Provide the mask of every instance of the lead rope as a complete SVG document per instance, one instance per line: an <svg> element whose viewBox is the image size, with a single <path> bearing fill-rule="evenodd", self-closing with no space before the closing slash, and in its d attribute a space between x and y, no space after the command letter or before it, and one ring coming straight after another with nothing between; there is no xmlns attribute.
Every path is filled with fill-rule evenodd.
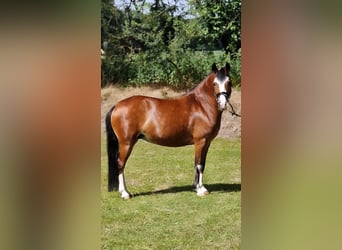
<svg viewBox="0 0 342 250"><path fill-rule="evenodd" d="M231 111L229 111L234 117L234 115L240 117L241 117L241 115L236 113L232 105L229 101L229 100L228 98L228 102L231 108Z"/></svg>

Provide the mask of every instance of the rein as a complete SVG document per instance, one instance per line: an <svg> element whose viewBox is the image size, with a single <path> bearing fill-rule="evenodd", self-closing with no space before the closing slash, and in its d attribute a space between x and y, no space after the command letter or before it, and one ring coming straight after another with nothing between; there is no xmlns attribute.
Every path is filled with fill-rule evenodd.
<svg viewBox="0 0 342 250"><path fill-rule="evenodd" d="M241 115L236 113L232 105L229 101L229 100L228 98L228 102L232 110L233 111L229 111L231 114L236 116L241 117Z"/></svg>

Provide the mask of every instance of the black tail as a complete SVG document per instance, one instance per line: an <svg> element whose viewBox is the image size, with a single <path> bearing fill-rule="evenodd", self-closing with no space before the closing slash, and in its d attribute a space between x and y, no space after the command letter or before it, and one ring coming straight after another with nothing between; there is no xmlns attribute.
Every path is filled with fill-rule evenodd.
<svg viewBox="0 0 342 250"><path fill-rule="evenodd" d="M105 120L106 125L107 141L108 166L108 191L110 192L114 190L114 189L117 190L119 185L118 178L118 161L119 145L117 137L114 132L111 122L111 115L113 110L115 106L113 106L107 114Z"/></svg>

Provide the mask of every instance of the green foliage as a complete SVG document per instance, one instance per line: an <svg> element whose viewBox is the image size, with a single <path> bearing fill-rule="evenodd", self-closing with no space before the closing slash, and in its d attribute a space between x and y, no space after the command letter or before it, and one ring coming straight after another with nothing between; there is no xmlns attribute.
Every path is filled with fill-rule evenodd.
<svg viewBox="0 0 342 250"><path fill-rule="evenodd" d="M151 52L144 52L131 56L131 62L129 66L129 74L132 78L128 79L128 84L140 86L147 83L154 84L169 84L176 88L187 89L192 87L197 84L207 76L211 70L211 66L214 62L223 67L227 61L231 63L231 74L232 81L235 86L240 85L241 81L240 72L240 60L231 60L231 57L222 51L196 51L189 49L181 49L179 50L170 50L169 53L161 51L158 56ZM152 61L155 63L150 63Z"/></svg>
<svg viewBox="0 0 342 250"><path fill-rule="evenodd" d="M198 14L203 25L203 27L201 35L207 38L211 41L216 42L218 46L223 48L226 52L235 53L241 48L241 0L211 1L213 0L190 0L190 2L195 8L195 15Z"/></svg>
<svg viewBox="0 0 342 250"><path fill-rule="evenodd" d="M230 76L232 80L233 84L233 86L240 87L241 87L241 50L240 48L237 52L232 54L232 59L229 60L231 65L231 69Z"/></svg>
<svg viewBox="0 0 342 250"><path fill-rule="evenodd" d="M119 10L108 1L102 1L101 16L101 42L102 46L105 51L105 56L101 60L101 86L105 85L108 82L113 82L119 80L125 80L121 78L125 75L121 73L125 71L125 68L122 62L125 58L125 55L121 40L120 39L123 33L122 23L124 19L121 11Z"/></svg>
<svg viewBox="0 0 342 250"><path fill-rule="evenodd" d="M167 84L177 88L188 88L200 82L209 72L214 62L222 66L228 61L232 66L231 76L235 85L241 85L240 67L241 51L239 47L240 31L239 15L240 7L240 1L221 1L219 5L214 5L209 1L189 1L191 12L180 11L177 5L167 4L160 0L155 0L151 5L143 1L129 1L121 11L108 1L102 2L101 25L101 43L105 53L102 63L102 87L108 83L118 83L124 85ZM227 13L236 15L230 20ZM213 13L216 17L212 18Z"/></svg>

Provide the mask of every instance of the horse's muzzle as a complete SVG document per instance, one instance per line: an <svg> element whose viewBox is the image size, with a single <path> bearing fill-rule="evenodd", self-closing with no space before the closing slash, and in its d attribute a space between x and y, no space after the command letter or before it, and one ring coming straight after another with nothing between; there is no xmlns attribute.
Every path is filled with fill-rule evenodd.
<svg viewBox="0 0 342 250"><path fill-rule="evenodd" d="M219 110L222 111L227 109L228 99L229 98L227 92L221 92L216 94L218 106Z"/></svg>

